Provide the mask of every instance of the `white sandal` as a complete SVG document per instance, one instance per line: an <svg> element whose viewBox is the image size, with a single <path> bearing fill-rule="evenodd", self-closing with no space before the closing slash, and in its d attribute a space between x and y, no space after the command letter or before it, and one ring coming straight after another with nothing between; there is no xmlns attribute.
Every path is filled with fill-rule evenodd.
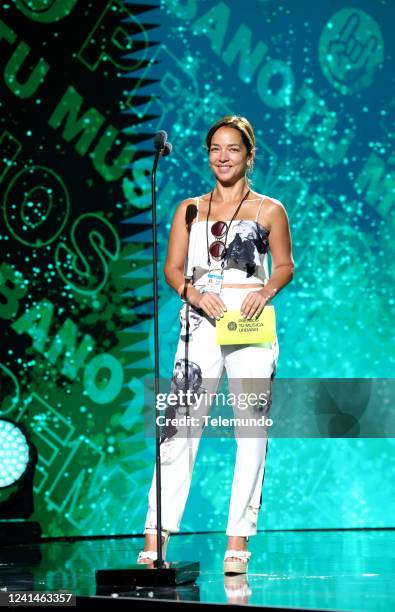
<svg viewBox="0 0 395 612"><path fill-rule="evenodd" d="M237 574L242 574L247 573L248 565L249 560L251 556L251 551L227 549L225 553L224 558L224 574L232 573ZM232 557L239 559L239 561L225 561L225 559ZM247 543L250 537L246 537L246 541Z"/></svg>
<svg viewBox="0 0 395 612"><path fill-rule="evenodd" d="M137 563L141 563L143 564L152 562L157 560L157 551L150 551L152 550L145 551L143 550L138 553ZM166 530L162 530L162 537L164 537L164 541L162 544L162 557L164 561L166 553L168 543L170 538L170 532ZM146 529L145 532L146 534L150 534L157 535L157 529ZM147 561L142 561L142 559L147 559Z"/></svg>

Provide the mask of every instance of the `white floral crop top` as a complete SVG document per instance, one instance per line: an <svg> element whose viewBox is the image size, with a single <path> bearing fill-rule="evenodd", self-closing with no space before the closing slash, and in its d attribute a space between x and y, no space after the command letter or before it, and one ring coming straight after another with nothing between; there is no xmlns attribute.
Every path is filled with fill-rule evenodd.
<svg viewBox="0 0 395 612"><path fill-rule="evenodd" d="M227 238L227 245L225 258L224 283L259 283L266 284L269 278L268 261L269 242L268 240L269 230L263 226L257 221L262 203L266 196L264 196L259 204L255 220L233 220ZM199 196L196 200L197 213L190 230L188 255L185 268L185 276L191 279L194 286L198 287L206 284L208 270L206 220L199 220ZM210 227L217 221L209 221L209 245L217 239L211 234Z"/></svg>

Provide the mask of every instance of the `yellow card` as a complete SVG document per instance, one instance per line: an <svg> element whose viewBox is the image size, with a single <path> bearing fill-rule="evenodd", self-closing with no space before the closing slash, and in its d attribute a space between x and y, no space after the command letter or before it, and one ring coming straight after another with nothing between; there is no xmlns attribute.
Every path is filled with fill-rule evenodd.
<svg viewBox="0 0 395 612"><path fill-rule="evenodd" d="M245 319L242 317L239 309L226 311L221 319L216 320L216 336L217 344L223 345L230 344L245 344L275 342L276 338L276 332L275 311L273 305L267 305L262 311L258 319Z"/></svg>

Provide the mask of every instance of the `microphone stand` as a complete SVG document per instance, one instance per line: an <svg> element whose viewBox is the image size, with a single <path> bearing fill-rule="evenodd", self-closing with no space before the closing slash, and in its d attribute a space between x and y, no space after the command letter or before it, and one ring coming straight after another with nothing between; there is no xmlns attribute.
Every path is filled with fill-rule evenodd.
<svg viewBox="0 0 395 612"><path fill-rule="evenodd" d="M154 365L155 387L155 403L158 396L159 390L159 329L158 320L159 316L158 309L159 298L158 289L157 260L158 262L157 243L157 227L156 204L156 172L160 156L164 148L156 150L151 178L152 204L152 225L153 247L153 285L154 307ZM156 469L156 500L157 522L157 559L153 564L158 568L164 568L164 563L162 556L162 525L161 502L161 471L160 448L160 428L157 417L155 419L156 455L155 459ZM155 417L158 415L155 407Z"/></svg>
<svg viewBox="0 0 395 612"><path fill-rule="evenodd" d="M132 590L139 586L174 587L186 583L192 583L198 578L200 570L200 563L195 561L178 562L180 561L167 562L163 561L162 542L161 484L160 431L159 422L157 418L156 402L159 391L159 343L158 304L159 303L157 265L158 260L157 243L156 187L156 172L160 157L168 156L172 150L172 145L167 140L167 135L165 131L160 131L155 135L154 144L156 150L151 177L152 203L153 268L154 323L155 417L156 451L155 455L156 477L157 543L157 560L153 562L154 567L147 567L148 564L133 564L130 569L118 569L96 570L96 580L97 592L102 594L113 593L115 589Z"/></svg>

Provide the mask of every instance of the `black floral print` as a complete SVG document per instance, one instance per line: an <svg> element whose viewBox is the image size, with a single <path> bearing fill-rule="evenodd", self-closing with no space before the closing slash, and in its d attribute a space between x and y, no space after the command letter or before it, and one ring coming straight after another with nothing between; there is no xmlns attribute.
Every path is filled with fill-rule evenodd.
<svg viewBox="0 0 395 612"><path fill-rule="evenodd" d="M234 223L234 230L235 234L233 239L227 247L225 257L225 262L229 268L231 260L237 264L242 263L245 267L247 277L255 275L256 266L260 264L259 256L266 253L269 249L268 232L265 228L255 221L242 220Z"/></svg>
<svg viewBox="0 0 395 612"><path fill-rule="evenodd" d="M206 393L206 389L202 387L203 376L201 368L199 364L189 359L180 358L175 361L170 388L170 393L179 395L181 391L181 397L184 397L185 392L188 390L192 391L195 397L200 395ZM179 404L174 405L168 404L165 411L165 419L172 419L189 413L190 406ZM161 437L161 443L175 436L178 430L175 426L170 423L162 428Z"/></svg>

